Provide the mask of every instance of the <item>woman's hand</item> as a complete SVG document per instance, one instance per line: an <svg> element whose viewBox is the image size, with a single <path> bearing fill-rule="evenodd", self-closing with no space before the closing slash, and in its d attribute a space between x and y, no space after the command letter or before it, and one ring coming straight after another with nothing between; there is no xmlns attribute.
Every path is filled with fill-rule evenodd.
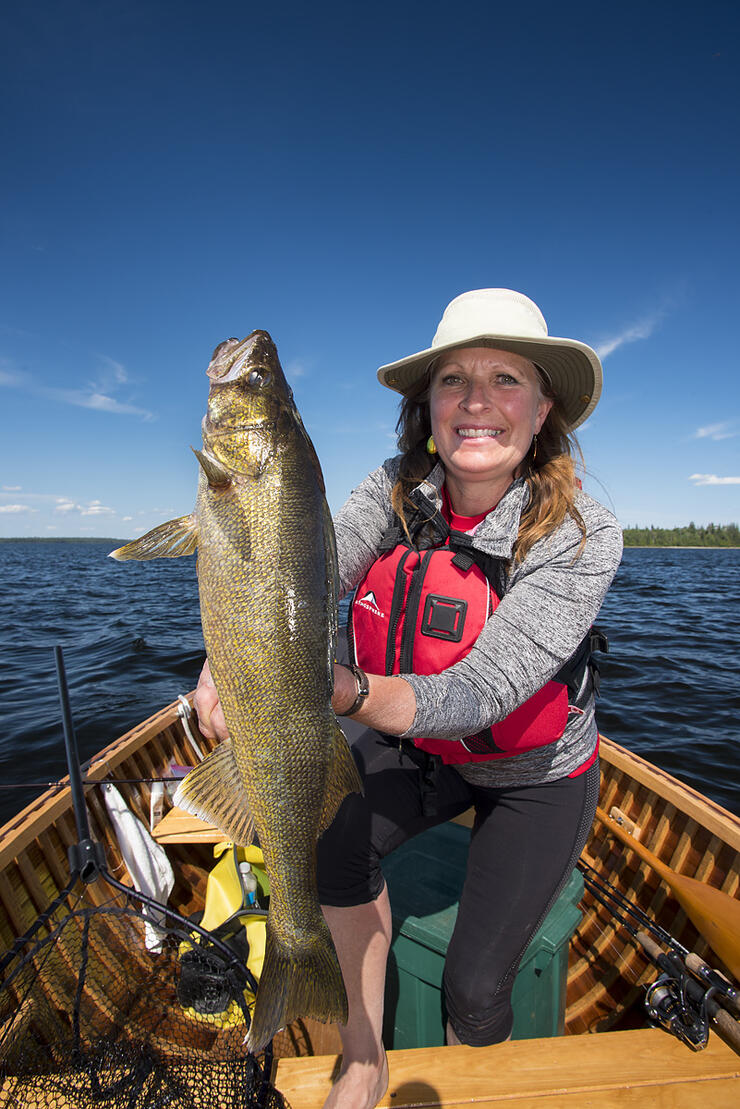
<svg viewBox="0 0 740 1109"><path fill-rule="evenodd" d="M228 731L217 690L211 674L208 660L206 659L198 681L193 703L198 719L199 729L206 738L223 740L228 738Z"/></svg>

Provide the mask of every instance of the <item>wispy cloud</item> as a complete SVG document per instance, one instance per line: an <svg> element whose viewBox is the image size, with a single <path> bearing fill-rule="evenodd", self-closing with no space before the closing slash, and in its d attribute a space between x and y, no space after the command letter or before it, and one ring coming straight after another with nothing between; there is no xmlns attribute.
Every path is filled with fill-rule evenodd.
<svg viewBox="0 0 740 1109"><path fill-rule="evenodd" d="M740 485L740 476L729 476L723 477L712 474L693 474L688 479L693 482L695 486Z"/></svg>
<svg viewBox="0 0 740 1109"><path fill-rule="evenodd" d="M0 386L13 387L21 387L25 382L24 376L11 369L3 368L8 365L0 363Z"/></svg>
<svg viewBox="0 0 740 1109"><path fill-rule="evenodd" d="M102 504L101 500L93 500L84 504L76 502L70 498L58 497L54 511L61 514L78 513L83 516L104 515L115 515L115 510Z"/></svg>
<svg viewBox="0 0 740 1109"><path fill-rule="evenodd" d="M150 421L156 418L152 411L119 401L109 395L95 391L87 392L83 390L72 390L40 388L37 391L48 397L70 405L101 411L118 414L139 416L146 421Z"/></svg>
<svg viewBox="0 0 740 1109"><path fill-rule="evenodd" d="M115 510L107 506L104 506L100 500L94 500L80 510L83 516L102 515L115 515Z"/></svg>
<svg viewBox="0 0 740 1109"><path fill-rule="evenodd" d="M26 512L36 512L37 510L28 505L14 504L9 504L0 506L0 513L10 513L14 514Z"/></svg>
<svg viewBox="0 0 740 1109"><path fill-rule="evenodd" d="M22 488L20 485L2 485L2 492L20 492Z"/></svg>
<svg viewBox="0 0 740 1109"><path fill-rule="evenodd" d="M286 376L290 381L304 377L309 371L305 363L295 359L286 365L285 372Z"/></svg>
<svg viewBox="0 0 740 1109"><path fill-rule="evenodd" d="M732 422L726 421L698 428L692 437L697 439L708 438L714 441L718 441L734 437L739 433L734 429Z"/></svg>
<svg viewBox="0 0 740 1109"><path fill-rule="evenodd" d="M659 309L636 322L626 327L620 332L603 340L595 348L599 358L603 360L623 345L649 338L665 316L667 310Z"/></svg>
<svg viewBox="0 0 740 1109"><path fill-rule="evenodd" d="M105 355L99 355L100 367L95 379L82 388L57 388L44 385L26 373L19 373L6 363L0 363L0 385L24 390L32 394L55 402L112 414L136 416L147 422L157 418L153 412L114 395L119 390L132 383L123 364Z"/></svg>

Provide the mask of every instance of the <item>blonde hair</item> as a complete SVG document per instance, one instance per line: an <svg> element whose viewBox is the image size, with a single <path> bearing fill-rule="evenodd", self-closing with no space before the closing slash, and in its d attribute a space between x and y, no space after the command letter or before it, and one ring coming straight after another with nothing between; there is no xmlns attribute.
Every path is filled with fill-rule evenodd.
<svg viewBox="0 0 740 1109"><path fill-rule="evenodd" d="M532 446L520 465L531 496L522 516L513 554L514 562L521 562L535 543L558 528L569 514L579 528L582 538L576 557L580 557L586 538L586 527L574 501L578 487L575 462L576 456L583 464L583 457L574 435L568 432L567 425L558 401L546 375L537 368L542 395L554 402L536 438L536 450ZM437 458L428 453L426 447L431 430L429 394L434 364L432 363L419 381L407 391L401 403L397 427L398 443L401 454L399 474L391 494L392 506L407 534L406 507L414 507L409 494L433 469Z"/></svg>

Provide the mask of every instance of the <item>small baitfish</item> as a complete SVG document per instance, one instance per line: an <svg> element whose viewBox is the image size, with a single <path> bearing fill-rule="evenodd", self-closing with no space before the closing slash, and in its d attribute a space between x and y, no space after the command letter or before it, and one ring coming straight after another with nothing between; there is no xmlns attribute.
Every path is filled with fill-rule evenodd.
<svg viewBox="0 0 740 1109"><path fill-rule="evenodd" d="M266 935L266 954L247 1044L253 1052L261 1050L278 1030L299 1016L346 1023L347 1001L336 953L317 898L316 843L348 792L362 790L358 772L331 707L336 616L337 576L334 534L318 458L302 423L270 335L257 330L242 341L231 338L217 347L207 372L211 384L203 427L203 450L194 450L201 467L195 512L160 526L111 554L118 560L176 557L196 551L201 615L206 650L230 734L181 784L175 799L177 805L221 828L233 841L245 845L257 834L270 879L271 899Z"/></svg>

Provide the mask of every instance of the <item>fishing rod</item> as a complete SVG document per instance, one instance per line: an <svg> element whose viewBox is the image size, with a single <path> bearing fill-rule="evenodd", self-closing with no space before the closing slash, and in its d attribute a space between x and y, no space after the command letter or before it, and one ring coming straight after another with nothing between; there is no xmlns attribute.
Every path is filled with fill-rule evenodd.
<svg viewBox="0 0 740 1109"><path fill-rule="evenodd" d="M93 840L90 833L87 811L79 768L80 764L76 736L73 724L62 649L60 645L56 645L54 651L59 693L62 712L65 746L77 833L77 843L68 847L68 857L71 870L79 873L83 881L88 882L94 879L105 866L106 862L102 845Z"/></svg>
<svg viewBox="0 0 740 1109"><path fill-rule="evenodd" d="M642 928L655 936L659 941L675 950L681 957L686 958L690 953L682 944L656 921L645 913L636 903L632 901L615 886L607 882L603 876L581 856L578 866L582 873L586 884L590 882L600 887L601 894L615 903L622 911L626 912L638 922ZM612 909L610 905L606 906L611 913ZM598 897L602 904L604 904L602 898Z"/></svg>
<svg viewBox="0 0 740 1109"><path fill-rule="evenodd" d="M645 1006L650 1018L697 1052L707 1045L710 1019L714 1022L732 1048L740 1055L740 1024L727 1009L740 1010L738 992L730 983L651 920L633 903L602 878L587 863L579 864L586 887L593 896L633 938L643 953L662 973L657 980L646 987ZM671 947L671 953L665 953L649 932L660 934L662 941ZM637 921L644 917L644 926L638 929L630 922L625 913L632 915Z"/></svg>
<svg viewBox="0 0 740 1109"><path fill-rule="evenodd" d="M740 978L740 902L722 890L680 873L671 868L635 837L623 826L621 813L615 820L597 805L596 816L598 821L654 871L669 888L673 896L697 930L736 978Z"/></svg>
<svg viewBox="0 0 740 1109"><path fill-rule="evenodd" d="M607 898L625 912L634 918L641 927L641 931L650 934L672 950L683 961L694 976L700 979L716 990L730 1009L740 1013L740 991L726 978L719 972L713 969L695 953L690 951L616 887L609 882L581 856L578 865L583 874L585 883L590 885L591 893L622 923L619 913L602 899Z"/></svg>

